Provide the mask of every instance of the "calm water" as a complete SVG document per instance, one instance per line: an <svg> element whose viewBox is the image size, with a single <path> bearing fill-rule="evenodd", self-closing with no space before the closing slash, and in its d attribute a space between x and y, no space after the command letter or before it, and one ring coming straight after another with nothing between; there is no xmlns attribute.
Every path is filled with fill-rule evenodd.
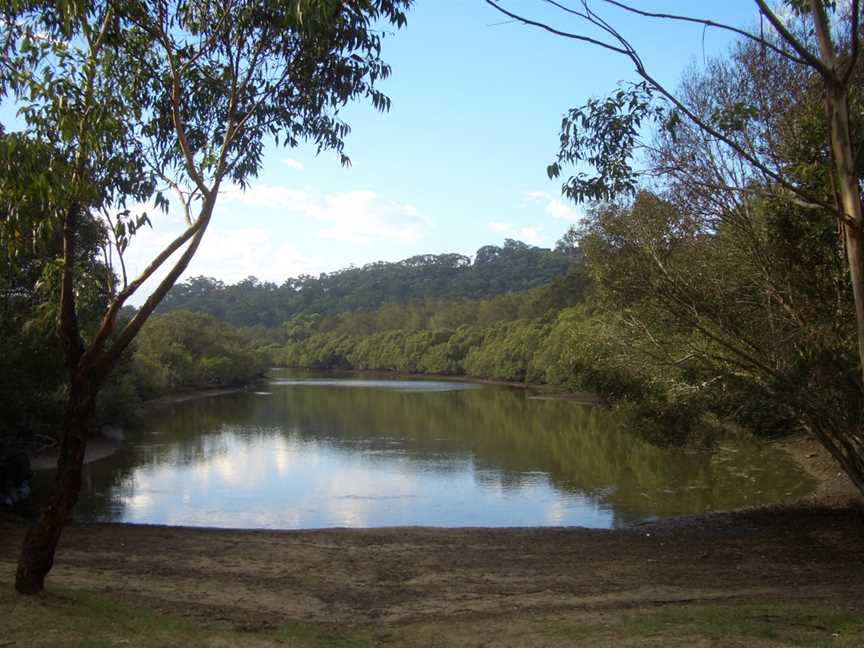
<svg viewBox="0 0 864 648"><path fill-rule="evenodd" d="M526 391L456 382L319 378L277 371L253 390L177 404L158 413L114 455L88 465L77 517L81 520L226 527L287 528L396 526L400 525L477 526L575 525L605 528L626 525L657 517L773 502L808 492L813 485L780 453L741 443L725 445L713 453L660 450L643 443L623 429L606 410L573 402L529 399Z"/></svg>

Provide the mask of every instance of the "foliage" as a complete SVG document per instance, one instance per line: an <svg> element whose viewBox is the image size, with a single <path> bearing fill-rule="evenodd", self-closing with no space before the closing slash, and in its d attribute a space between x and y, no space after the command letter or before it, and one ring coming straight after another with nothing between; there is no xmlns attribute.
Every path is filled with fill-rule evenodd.
<svg viewBox="0 0 864 648"><path fill-rule="evenodd" d="M654 103L655 90L646 82L624 84L614 93L604 98L592 98L583 106L569 110L562 119L560 134L560 148L555 162L548 166L547 173L550 178L558 178L564 168L585 163L597 170L593 177L579 170L563 184L562 193L578 202L609 199L622 194L633 194L638 187L639 175L633 168L632 158L644 127L652 122L661 123L668 118L666 109ZM667 128L674 129L675 120L667 122Z"/></svg>
<svg viewBox="0 0 864 648"><path fill-rule="evenodd" d="M596 257L585 251L598 279L597 293L610 311L623 312L628 326L639 331L635 345L621 346L619 354L643 359L659 402L661 425L679 424L678 413L717 411L746 420L764 430L795 424L816 436L864 493L864 210L862 198L861 113L861 3L843 5L829 0L787 0L778 8L757 0L762 28L757 32L701 17L647 11L627 2L611 2L616 8L649 21L695 24L736 34L740 38L728 56L712 60L689 74L678 89L670 89L654 77L631 42L586 1L575 7L550 3L583 28L569 31L510 11L495 0L485 2L515 21L627 58L640 80L568 112L562 121L560 150L548 174L557 178L567 165L577 169L562 191L576 201L629 201L622 205L607 205L589 227ZM637 194L647 189L646 177L657 201ZM583 172L582 163L594 168L594 176ZM807 280L812 263L816 281ZM650 141L650 122L658 126Z"/></svg>
<svg viewBox="0 0 864 648"><path fill-rule="evenodd" d="M236 329L205 314L185 311L175 311L152 319L139 335L133 359L133 370L138 389L143 397L151 397L181 389L242 385L261 374L268 365L266 357L252 347L251 343Z"/></svg>
<svg viewBox="0 0 864 648"><path fill-rule="evenodd" d="M244 189L261 168L263 147L269 139L292 147L306 139L322 150L335 150L345 164L344 140L350 130L339 114L350 100L364 98L383 111L390 101L375 85L391 71L381 59L382 25L404 26L408 0L374 0L357 5L336 0L269 3L239 0L181 0L153 3L96 0L81 2L2 2L0 92L11 93L26 124L25 138L38 143L57 164L13 174L4 197L6 220L14 224L22 207L35 200L40 208L32 213L62 234L62 251L58 257L57 329L62 346L67 385L56 486L24 541L16 578L17 591L32 595L42 590L62 528L75 504L80 487L84 452L102 387L165 294L186 269L210 223L221 187L232 183ZM163 188L175 192L187 229L163 248L137 277L128 278L122 257L136 231L150 222L146 213L134 213L126 206L138 201L168 210ZM94 331L82 327L88 274L78 266L76 248L91 221L99 221L104 232L103 253L107 267L98 279L109 297ZM120 322L117 317L126 303L159 269L166 270L153 291L130 321ZM231 377L231 369L214 356L203 362L202 372L211 382ZM48 181L58 168L62 182Z"/></svg>
<svg viewBox="0 0 864 648"><path fill-rule="evenodd" d="M395 263L379 262L312 277L308 275L287 279L281 286L251 277L231 286L205 277L196 277L174 287L162 302L161 313L181 308L208 313L238 326L261 325L272 327L301 314L331 315L358 309L372 309L389 303L400 304L422 299L462 297L475 299L543 286L554 278L565 274L570 264L566 255L508 239L503 246L485 246L479 250L473 262L466 256L455 254L425 255L413 257Z"/></svg>

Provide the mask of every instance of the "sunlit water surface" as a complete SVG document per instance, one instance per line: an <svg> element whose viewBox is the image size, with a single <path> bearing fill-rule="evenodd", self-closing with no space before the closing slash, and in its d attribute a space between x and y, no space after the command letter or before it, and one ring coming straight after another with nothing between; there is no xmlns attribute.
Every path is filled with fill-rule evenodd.
<svg viewBox="0 0 864 648"><path fill-rule="evenodd" d="M145 428L135 432L117 453L86 466L84 488L76 514L78 520L244 528L372 527L414 525L449 526L578 526L612 528L659 517L775 502L809 493L813 485L782 453L744 442L723 444L716 452L664 451L643 443L603 408L565 401L532 399L527 391L448 381L320 377L274 370L271 378L243 392L179 403L152 415ZM36 484L44 491L51 475L42 471Z"/></svg>

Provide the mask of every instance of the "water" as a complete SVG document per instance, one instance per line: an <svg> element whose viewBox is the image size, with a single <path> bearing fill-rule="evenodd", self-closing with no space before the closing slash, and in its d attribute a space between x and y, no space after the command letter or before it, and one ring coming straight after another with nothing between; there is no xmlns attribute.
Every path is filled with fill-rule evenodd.
<svg viewBox="0 0 864 648"><path fill-rule="evenodd" d="M662 450L641 442L604 409L574 402L530 399L524 390L434 380L375 380L274 372L274 377L247 391L176 404L153 415L144 429L135 432L117 453L86 466L83 493L75 514L78 520L244 528L303 528L423 525L444 526L579 526L611 528L665 516L776 502L810 492L812 483L782 453L743 442L729 443L713 453ZM51 475L43 473L37 484L43 488Z"/></svg>

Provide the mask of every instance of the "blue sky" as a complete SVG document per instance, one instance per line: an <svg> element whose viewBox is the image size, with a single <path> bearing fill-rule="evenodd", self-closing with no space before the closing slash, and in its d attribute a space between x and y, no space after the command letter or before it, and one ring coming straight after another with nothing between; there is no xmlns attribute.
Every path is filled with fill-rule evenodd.
<svg viewBox="0 0 864 648"><path fill-rule="evenodd" d="M514 238L549 247L579 217L579 209L560 198L560 182L548 180L545 170L556 154L559 121L565 110L614 88L618 81L635 79L630 63L621 56L511 22L480 0L417 0L409 15L407 28L385 39L384 54L394 73L381 87L392 98L391 112L382 114L365 105L353 105L343 113L353 130L345 145L353 166L343 169L333 154L316 155L311 147L267 149L260 175L244 193L229 189L220 199L213 223L186 276L206 274L232 283L249 275L276 282L301 273L315 274L378 260L396 260L417 254L451 252L470 254L483 245ZM674 87L684 68L728 47L729 37L723 32L629 16L596 0L592 4L630 40L658 79ZM745 27L756 24L758 14L751 0L704 1L638 0L639 8L699 15ZM158 247L182 228L179 212L154 218L154 229L141 234L128 253L131 270L142 268ZM545 19L566 30L583 29L577 21L537 0L507 0L503 4L517 12Z"/></svg>

